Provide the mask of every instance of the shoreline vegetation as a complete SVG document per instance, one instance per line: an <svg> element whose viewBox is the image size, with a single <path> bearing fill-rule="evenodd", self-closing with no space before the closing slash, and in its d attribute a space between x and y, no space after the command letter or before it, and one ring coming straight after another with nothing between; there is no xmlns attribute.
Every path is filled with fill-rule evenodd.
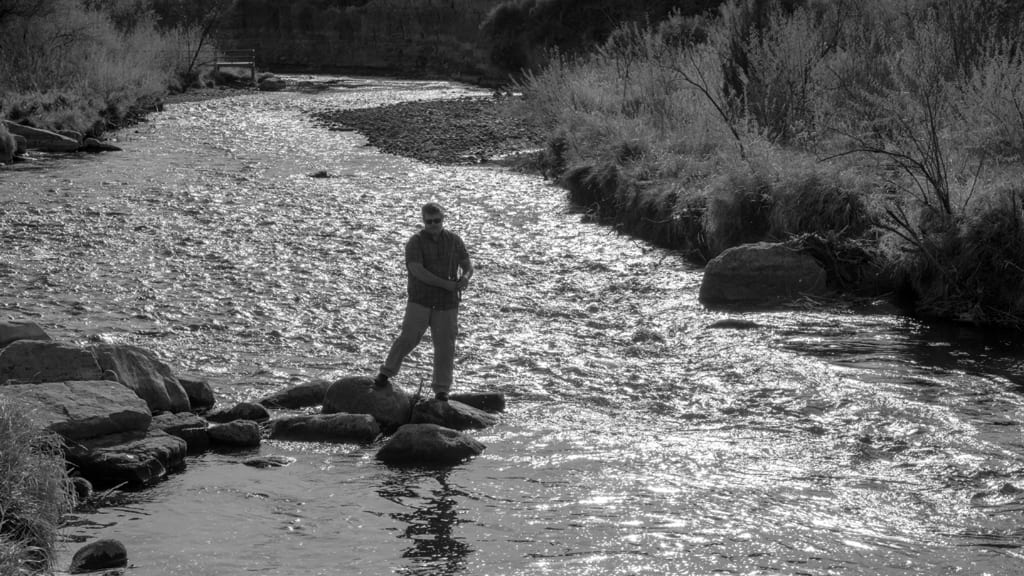
<svg viewBox="0 0 1024 576"><path fill-rule="evenodd" d="M1024 155L1024 9L1009 2L980 3L963 0L776 1L728 0L716 13L686 17L675 15L657 24L621 26L592 53L572 55L553 54L543 69L525 74L515 88L524 95L522 110L550 130L543 170L568 190L571 198L617 229L683 252L695 261L706 262L734 245L762 241L788 242L812 254L828 272L830 289L874 297L888 294L918 317L1018 330L1024 327L1024 186L1020 185Z"/></svg>

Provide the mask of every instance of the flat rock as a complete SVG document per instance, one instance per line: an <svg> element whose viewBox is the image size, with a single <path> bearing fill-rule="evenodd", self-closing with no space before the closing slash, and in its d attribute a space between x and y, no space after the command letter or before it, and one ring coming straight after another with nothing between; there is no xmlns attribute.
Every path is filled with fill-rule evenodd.
<svg viewBox="0 0 1024 576"><path fill-rule="evenodd" d="M0 385L9 380L15 380L26 383L76 381L95 381L107 379L93 354L82 347L53 341L31 340L16 340L0 350Z"/></svg>
<svg viewBox="0 0 1024 576"><path fill-rule="evenodd" d="M278 455L267 455L263 456L257 456L246 459L242 463L247 466L258 468L276 468L289 466L297 460L293 457L284 456Z"/></svg>
<svg viewBox="0 0 1024 576"><path fill-rule="evenodd" d="M121 384L111 381L70 381L62 382L0 386L0 395L24 403L31 419L41 427L54 431L66 439L78 441L124 432L143 432L149 428L152 418L151 413L145 402Z"/></svg>
<svg viewBox="0 0 1024 576"><path fill-rule="evenodd" d="M190 412L183 412L179 413L164 413L153 417L150 428L160 430L184 440L188 447L188 452L194 454L202 452L209 448L210 442L208 431L209 426L206 420Z"/></svg>
<svg viewBox="0 0 1024 576"><path fill-rule="evenodd" d="M250 420L236 420L227 423L211 426L208 430L209 437L212 444L233 447L255 447L261 445L262 433L259 424Z"/></svg>
<svg viewBox="0 0 1024 576"><path fill-rule="evenodd" d="M454 400L446 402L431 399L417 403L412 412L412 423L429 423L457 430L482 429L494 425L498 419L492 414Z"/></svg>
<svg viewBox="0 0 1024 576"><path fill-rule="evenodd" d="M133 488L144 487L164 478L168 473L184 469L187 450L186 442L180 438L158 431L149 430L115 434L69 443L66 449L66 459L88 480L98 489L125 484Z"/></svg>
<svg viewBox="0 0 1024 576"><path fill-rule="evenodd" d="M377 422L372 416L365 414L334 413L334 414L300 415L283 416L270 421L270 438L279 440L344 443L371 443L380 433L380 428Z"/></svg>
<svg viewBox="0 0 1024 576"><path fill-rule="evenodd" d="M349 376L339 379L330 385L324 397L322 410L324 414L340 413L357 414L369 414L378 422L382 430L389 432L409 422L411 405L408 394L400 388L391 384L384 387L375 386L371 377Z"/></svg>
<svg viewBox="0 0 1024 576"><path fill-rule="evenodd" d="M22 321L8 320L6 321L0 321L0 349L15 341L20 340L52 340L39 325L30 321Z"/></svg>
<svg viewBox="0 0 1024 576"><path fill-rule="evenodd" d="M288 409L298 409L313 406L319 406L323 404L326 393L332 383L327 380L318 379L281 390L259 400L258 403L267 408Z"/></svg>
<svg viewBox="0 0 1024 576"><path fill-rule="evenodd" d="M376 458L387 464L399 466L449 466L458 464L480 454L485 448L483 444L464 433L434 424L408 424L399 428L396 432L378 452Z"/></svg>

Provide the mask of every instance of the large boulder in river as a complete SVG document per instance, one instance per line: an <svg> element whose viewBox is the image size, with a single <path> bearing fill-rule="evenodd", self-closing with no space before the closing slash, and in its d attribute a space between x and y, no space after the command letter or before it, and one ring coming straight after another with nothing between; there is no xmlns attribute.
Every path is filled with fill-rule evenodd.
<svg viewBox="0 0 1024 576"><path fill-rule="evenodd" d="M167 411L176 413L190 410L188 395L167 364L158 359L154 353L136 346L100 343L92 346L88 349L95 357L99 366L104 370L114 373L118 381L129 388L146 401L153 412Z"/></svg>
<svg viewBox="0 0 1024 576"><path fill-rule="evenodd" d="M312 381L283 389L259 400L258 403L268 408L277 409L298 409L313 406L318 406L322 405L328 389L332 383L327 380L318 379Z"/></svg>
<svg viewBox="0 0 1024 576"><path fill-rule="evenodd" d="M385 432L389 432L409 422L411 405L408 394L400 388L391 384L381 387L375 386L373 378L367 377L351 376L339 379L331 384L324 397L322 411L325 414L339 413L368 414L374 417Z"/></svg>
<svg viewBox="0 0 1024 576"><path fill-rule="evenodd" d="M33 322L27 321L22 321L9 320L5 321L0 321L0 349L15 341L20 340L52 340L39 325Z"/></svg>
<svg viewBox="0 0 1024 576"><path fill-rule="evenodd" d="M401 427L378 452L377 458L388 465L407 466L449 466L458 464L481 453L485 448L483 444L464 433L434 424L408 424Z"/></svg>
<svg viewBox="0 0 1024 576"><path fill-rule="evenodd" d="M342 443L371 443L380 433L380 428L376 420L367 414L334 413L336 414L315 414L287 415L270 421L270 438L275 440Z"/></svg>
<svg viewBox="0 0 1024 576"><path fill-rule="evenodd" d="M482 429L494 425L497 421L497 417L479 409L454 400L445 402L434 399L417 402L413 409L411 423L430 423L457 430Z"/></svg>
<svg viewBox="0 0 1024 576"><path fill-rule="evenodd" d="M822 295L826 289L826 272L813 257L777 243L757 243L733 247L726 250L707 264L698 297L703 304L711 306L768 307L793 301L803 295Z"/></svg>
<svg viewBox="0 0 1024 576"><path fill-rule="evenodd" d="M27 410L31 420L40 427L51 430L68 440L79 441L124 432L143 432L149 428L152 418L146 403L131 391L119 383L111 381L70 381L46 383L0 386L0 396L17 401Z"/></svg>

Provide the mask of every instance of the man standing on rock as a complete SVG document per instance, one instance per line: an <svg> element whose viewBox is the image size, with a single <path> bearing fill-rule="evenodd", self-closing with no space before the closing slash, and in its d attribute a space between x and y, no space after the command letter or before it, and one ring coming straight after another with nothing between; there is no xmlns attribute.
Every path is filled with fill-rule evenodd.
<svg viewBox="0 0 1024 576"><path fill-rule="evenodd" d="M400 334L393 343L375 381L375 386L387 387L391 378L397 374L405 357L418 345L426 329L430 327L434 350L432 387L436 399L446 402L452 385L458 313L462 291L467 287L473 274L473 266L463 241L457 234L444 229L444 210L439 204L431 202L422 206L423 229L411 237L405 247L405 260L408 273L408 299Z"/></svg>

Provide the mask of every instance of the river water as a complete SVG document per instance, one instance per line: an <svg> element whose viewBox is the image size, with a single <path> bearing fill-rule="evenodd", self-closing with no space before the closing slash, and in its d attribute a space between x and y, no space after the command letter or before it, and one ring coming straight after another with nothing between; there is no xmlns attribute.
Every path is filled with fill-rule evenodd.
<svg viewBox="0 0 1024 576"><path fill-rule="evenodd" d="M403 242L417 229L419 205L435 199L451 211L447 226L463 235L479 269L464 299L455 391L502 391L509 406L498 426L472 434L488 447L481 457L448 470L394 470L375 461L376 446L265 442L259 450L209 453L189 459L187 471L97 511L76 514L64 532L60 569L82 542L108 536L126 544L134 576L382 574L422 575L847 574L1007 574L1024 572L1023 353L1011 337L834 307L734 314L705 310L696 299L702 271L670 253L589 223L567 203L564 192L536 177L493 168L436 166L378 153L357 133L324 130L310 119L314 110L475 93L468 87L448 83L336 78L332 89L314 93L259 93L169 106L146 123L116 135L124 152L93 156L40 158L0 173L0 309L7 317L35 319L55 338L78 342L99 339L137 344L159 352L177 371L209 377L221 404L254 399L291 384L352 374L373 375L398 327L404 300ZM411 392L429 380L430 346L425 341L396 381ZM240 463L255 453L292 456L294 465L259 470ZM756 322L750 330L711 328L726 317Z"/></svg>

